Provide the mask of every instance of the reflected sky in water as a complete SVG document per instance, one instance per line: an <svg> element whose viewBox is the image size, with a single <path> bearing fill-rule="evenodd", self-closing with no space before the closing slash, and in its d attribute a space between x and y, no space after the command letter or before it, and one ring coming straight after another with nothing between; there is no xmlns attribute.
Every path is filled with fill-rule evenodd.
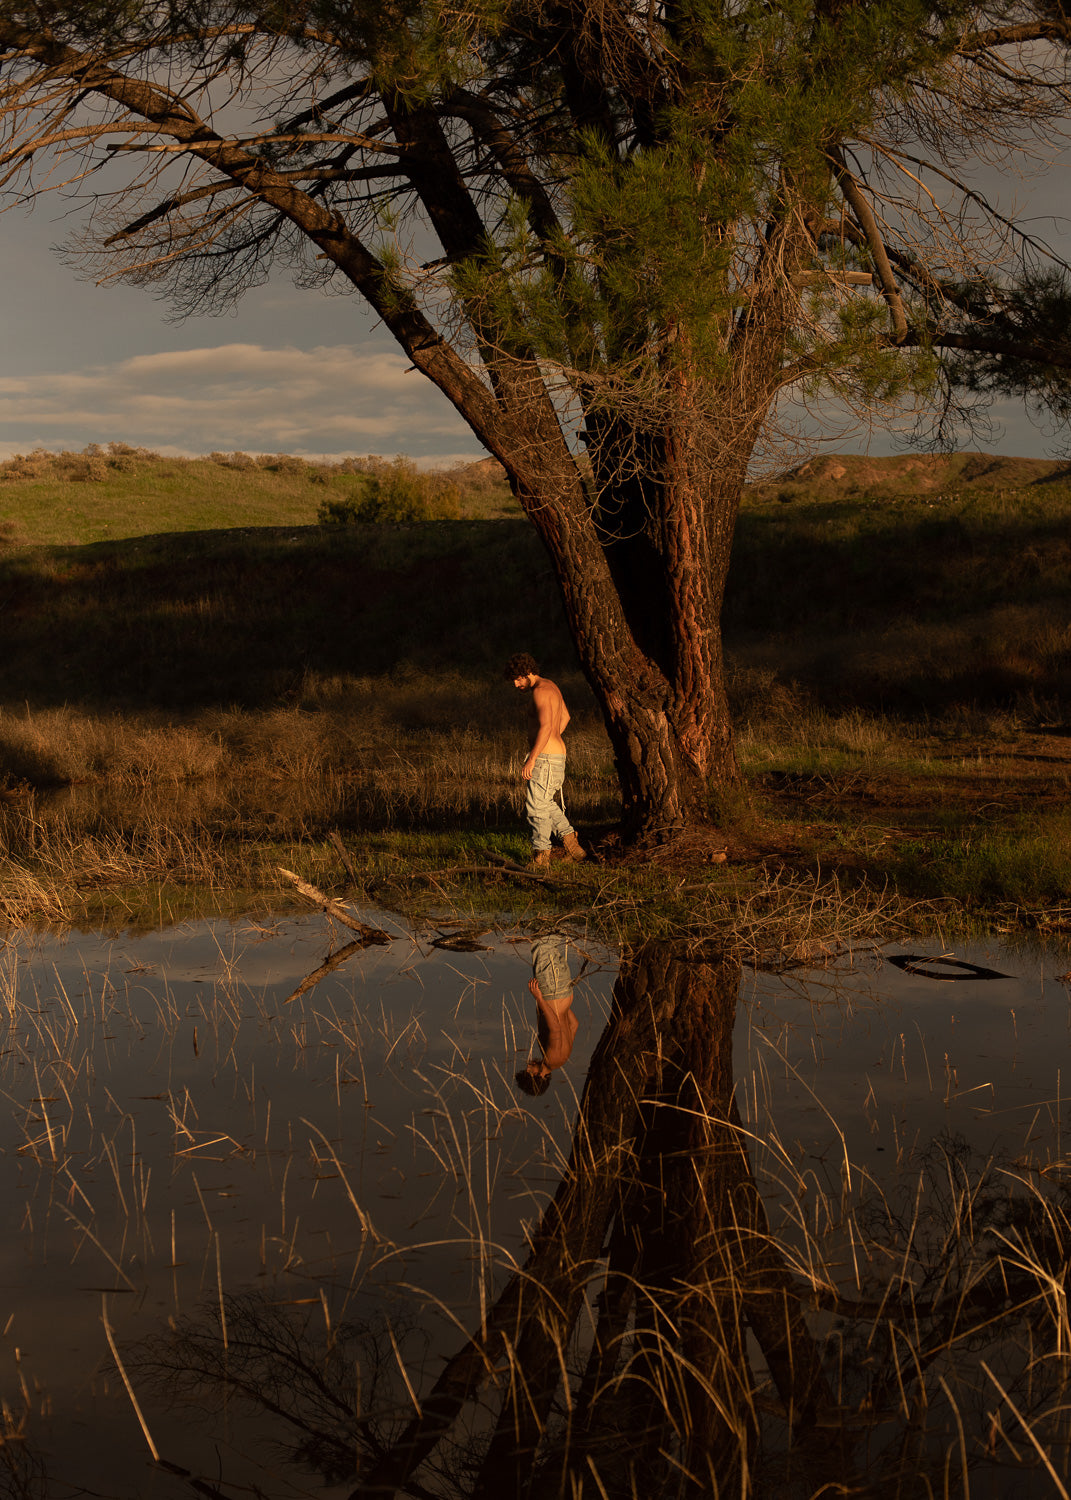
<svg viewBox="0 0 1071 1500"><path fill-rule="evenodd" d="M18 934L3 949L3 1129L0 1182L16 1231L0 1241L0 1326L6 1322L4 1393L19 1406L21 1379L29 1380L36 1421L63 1450L93 1451L107 1469L117 1432L135 1455L144 1449L126 1398L104 1371L109 1355L100 1319L102 1290L120 1341L245 1285L274 1288L280 1303L330 1296L331 1318L367 1314L369 1301L397 1302L397 1284L414 1282L463 1318L478 1311L558 1181L588 1058L604 1022L615 969L604 953L569 945L579 1029L573 1055L538 1100L519 1094L512 1079L534 1050L537 1022L530 941L519 933L480 938L481 952L450 951L432 946L437 930L413 933L382 913L370 915L394 940L359 951L303 996L289 997L328 954L332 935L320 916L271 923L199 923L132 939L75 934L60 939Z"/></svg>
<svg viewBox="0 0 1071 1500"><path fill-rule="evenodd" d="M1057 976L1069 967L1067 954L1033 945L1013 951L992 944L963 943L954 950L956 960L1003 972L1004 979L936 978L942 967L932 964L926 974L905 972L875 953L862 953L819 972L745 976L734 1046L740 1108L756 1124L768 1116L788 1148L812 1165L833 1156L838 1173L842 1131L852 1157L873 1172L890 1167L881 1154L904 1162L938 1136L962 1136L981 1157L1048 1158L1071 1150L1071 1071L1068 1067L1071 1009L1068 985ZM943 955L940 945L889 945L888 954Z"/></svg>

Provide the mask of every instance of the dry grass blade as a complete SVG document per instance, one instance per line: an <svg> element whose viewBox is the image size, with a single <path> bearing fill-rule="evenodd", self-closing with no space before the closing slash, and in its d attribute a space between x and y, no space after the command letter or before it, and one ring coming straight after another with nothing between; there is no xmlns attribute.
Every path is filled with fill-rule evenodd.
<svg viewBox="0 0 1071 1500"><path fill-rule="evenodd" d="M1049 1455L1031 1427L985 1360L980 1361L981 1368L991 1381L1015 1417L1027 1439L1035 1450L1054 1484L1061 1500L1071 1500L1068 1489L1056 1470Z"/></svg>
<svg viewBox="0 0 1071 1500"><path fill-rule="evenodd" d="M159 1463L160 1455L152 1436L124 1365L119 1354L108 1317L106 1294L102 1294L102 1320L110 1350L143 1434L155 1462Z"/></svg>

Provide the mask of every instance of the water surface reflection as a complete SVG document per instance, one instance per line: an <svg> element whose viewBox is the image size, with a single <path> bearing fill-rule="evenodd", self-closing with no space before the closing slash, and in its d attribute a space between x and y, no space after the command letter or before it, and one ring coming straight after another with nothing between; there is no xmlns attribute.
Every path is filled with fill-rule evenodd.
<svg viewBox="0 0 1071 1500"><path fill-rule="evenodd" d="M8 1123L0 1169L12 1224L0 1261L7 1327L6 1442L11 1493L324 1495L599 1496L1060 1493L1067 1464L1067 1126L1060 1069L1068 1022L1067 993L1039 953L1001 960L1007 982L944 986L866 958L817 975L745 978L728 956L653 945L628 955L617 974L607 956L553 934L496 933L472 952L371 916L395 941L326 955L321 919L162 933L134 942L11 943L2 955L8 1023L3 1062ZM101 1327L101 1295L133 1390L162 1463L154 1465ZM516 1074L554 1081L543 1094L516 1086Z"/></svg>

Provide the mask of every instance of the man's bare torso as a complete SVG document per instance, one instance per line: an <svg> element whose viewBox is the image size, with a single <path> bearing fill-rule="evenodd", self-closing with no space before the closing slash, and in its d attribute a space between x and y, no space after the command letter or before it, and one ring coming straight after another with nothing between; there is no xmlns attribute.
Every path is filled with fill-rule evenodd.
<svg viewBox="0 0 1071 1500"><path fill-rule="evenodd" d="M550 728L539 749L540 754L565 756L566 747L562 736L570 718L561 693L556 684L545 678L539 678L532 690L528 705L528 732L530 749L535 749L543 729Z"/></svg>

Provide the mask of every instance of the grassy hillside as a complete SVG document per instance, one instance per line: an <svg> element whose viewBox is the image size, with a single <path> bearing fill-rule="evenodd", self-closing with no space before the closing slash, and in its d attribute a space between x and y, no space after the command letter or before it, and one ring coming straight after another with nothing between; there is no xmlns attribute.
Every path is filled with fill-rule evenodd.
<svg viewBox="0 0 1071 1500"><path fill-rule="evenodd" d="M235 704L250 708L321 697L347 680L410 671L497 676L503 655L537 638L551 658L572 660L548 563L531 528L517 521L459 521L390 526L240 528L138 538L115 543L12 549L0 554L0 597L4 598L6 651L0 657L0 703L77 704L94 709L184 712Z"/></svg>
<svg viewBox="0 0 1071 1500"><path fill-rule="evenodd" d="M0 483L0 501L25 525L34 494L43 531L47 494L60 494L64 526L79 533L79 541L0 546L0 584L7 648L0 658L0 703L172 714L229 706L317 703L344 692L346 681L417 672L488 680L508 650L533 647L556 672L577 670L549 564L533 531L520 517L324 527L314 524L319 496L362 484L362 473L338 469L313 482L308 465L288 460L204 459L172 472L168 460L121 453L78 457L119 468L107 481L9 477ZM856 707L918 719L945 719L980 710L1060 721L1071 692L1071 484L1031 470L1033 481L1012 489L973 483L928 490L859 492L853 482L822 496L758 486L744 499L724 612L737 712L754 721L807 704L838 713ZM494 466L481 464L465 481L464 509L510 515ZM141 529L119 540L90 540L96 530L129 531L137 494ZM260 525L235 523L259 506ZM152 484L174 496L169 511ZM98 510L86 521L87 493Z"/></svg>
<svg viewBox="0 0 1071 1500"><path fill-rule="evenodd" d="M738 661L773 674L780 683L797 682L827 708L863 707L906 716L943 717L972 705L1030 712L1034 717L1061 718L1071 694L1071 484L1061 480L988 490L979 487L898 493L781 496L765 491L754 493L744 503L736 538L724 619L726 635Z"/></svg>
<svg viewBox="0 0 1071 1500"><path fill-rule="evenodd" d="M366 477L386 465L374 457L347 459L335 464L318 464L285 455L214 454L201 459L168 458L118 443L78 452L55 454L39 451L0 463L0 536L20 544L70 545L156 534L256 526L304 526L316 523L318 510L326 500L345 500L363 493ZM485 518L518 513L497 464L473 464L447 475L457 485L461 516Z"/></svg>

